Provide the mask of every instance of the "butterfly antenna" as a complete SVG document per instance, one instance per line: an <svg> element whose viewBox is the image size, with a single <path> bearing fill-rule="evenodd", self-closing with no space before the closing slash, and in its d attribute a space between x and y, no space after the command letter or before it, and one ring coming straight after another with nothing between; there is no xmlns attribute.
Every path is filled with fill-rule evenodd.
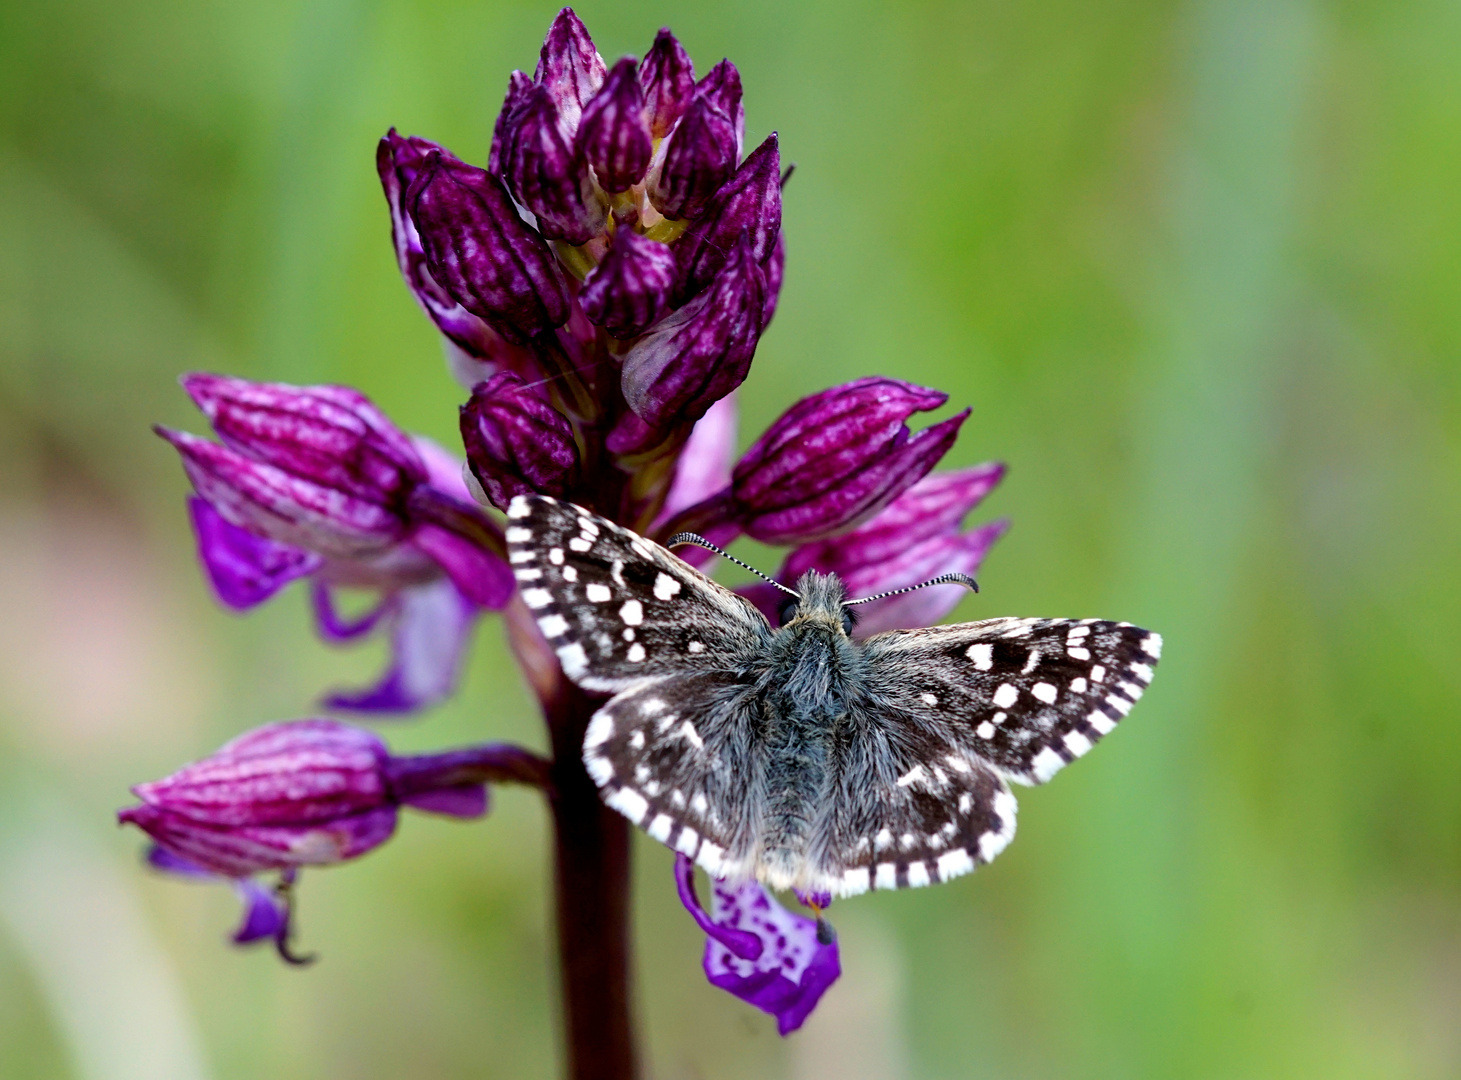
<svg viewBox="0 0 1461 1080"><path fill-rule="evenodd" d="M669 538L664 545L667 549L683 544L692 544L707 549L755 574L787 594L800 599L800 594L744 562L730 555L721 548L698 534L691 532L680 532Z"/></svg>
<svg viewBox="0 0 1461 1080"><path fill-rule="evenodd" d="M965 586L975 593L979 593L979 586L974 578L966 574L956 572L939 576L920 584L854 600L844 601L844 606L851 606L902 594L931 586L944 584L957 583Z"/></svg>

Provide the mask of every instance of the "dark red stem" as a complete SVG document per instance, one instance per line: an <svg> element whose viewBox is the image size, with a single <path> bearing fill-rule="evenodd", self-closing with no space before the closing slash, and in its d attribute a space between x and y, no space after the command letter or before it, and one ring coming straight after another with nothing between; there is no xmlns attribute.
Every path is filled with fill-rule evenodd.
<svg viewBox="0 0 1461 1080"><path fill-rule="evenodd" d="M567 1055L566 1073L570 1080L633 1080L639 1073L631 1016L630 989L630 829L627 820L604 805L582 763L581 748L588 720L602 703L589 698L576 688L561 682L557 692L545 705L554 751L550 802L555 826L555 884L557 927Z"/></svg>

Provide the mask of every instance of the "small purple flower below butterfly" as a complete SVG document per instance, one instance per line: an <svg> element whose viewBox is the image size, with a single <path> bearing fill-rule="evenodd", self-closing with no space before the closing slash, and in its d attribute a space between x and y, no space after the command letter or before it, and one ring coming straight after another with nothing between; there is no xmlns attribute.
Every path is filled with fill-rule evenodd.
<svg viewBox="0 0 1461 1080"><path fill-rule="evenodd" d="M707 936L703 966L709 982L776 1018L779 1032L783 1037L800 1027L841 972L838 945L829 925L823 919L810 919L785 909L756 881L735 885L711 879L712 907L707 915L696 894L691 859L677 854L674 872L681 902Z"/></svg>

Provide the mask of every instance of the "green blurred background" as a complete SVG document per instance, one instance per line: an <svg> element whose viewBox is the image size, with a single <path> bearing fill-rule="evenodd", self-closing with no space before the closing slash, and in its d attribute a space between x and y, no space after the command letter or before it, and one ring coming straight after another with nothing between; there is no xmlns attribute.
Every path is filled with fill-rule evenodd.
<svg viewBox="0 0 1461 1080"><path fill-rule="evenodd" d="M698 934L673 897L667 852L645 839L637 850L638 993L649 1073L658 1078L1457 1077L1461 1068L1461 8L1438 0L953 3L587 3L578 7L606 58L642 50L668 22L705 70L725 54L743 71L750 145L775 127L797 172L785 195L789 266L781 307L743 391L743 445L798 394L880 372L943 388L976 410L948 464L1004 458L1012 473L981 514L1015 520L958 615L1100 615L1162 630L1168 649L1156 686L1118 733L1049 788L1023 793L1019 841L992 866L946 887L837 904L846 975L797 1037L704 984ZM452 441L458 400L431 328L399 281L371 156L391 124L483 161L509 69L532 66L554 5L483 0L3 0L0 30L0 1077L114 1080L550 1077L559 1068L543 810L529 793L504 791L486 823L467 826L412 815L395 842L356 865L305 875L301 943L325 958L305 972L223 945L236 908L226 890L159 881L138 866L139 838L110 824L129 783L166 772L258 722L307 714L321 689L373 676L381 647L334 652L311 638L299 589L242 620L218 609L195 571L176 457L147 431L153 420L203 430L173 379L185 368L360 386L406 427ZM387 735L401 749L507 736L542 745L538 722L489 620L457 700Z"/></svg>

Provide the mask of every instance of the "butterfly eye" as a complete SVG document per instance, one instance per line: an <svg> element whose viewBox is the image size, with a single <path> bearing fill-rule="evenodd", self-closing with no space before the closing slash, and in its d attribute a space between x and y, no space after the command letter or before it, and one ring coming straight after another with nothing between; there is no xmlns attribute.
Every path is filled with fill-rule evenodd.
<svg viewBox="0 0 1461 1080"><path fill-rule="evenodd" d="M782 603L778 615L781 626L784 626L797 615L799 604L799 598L795 597L790 597Z"/></svg>
<svg viewBox="0 0 1461 1080"><path fill-rule="evenodd" d="M843 629L846 634L850 635L857 623L857 614L850 608L844 606L842 617Z"/></svg>

